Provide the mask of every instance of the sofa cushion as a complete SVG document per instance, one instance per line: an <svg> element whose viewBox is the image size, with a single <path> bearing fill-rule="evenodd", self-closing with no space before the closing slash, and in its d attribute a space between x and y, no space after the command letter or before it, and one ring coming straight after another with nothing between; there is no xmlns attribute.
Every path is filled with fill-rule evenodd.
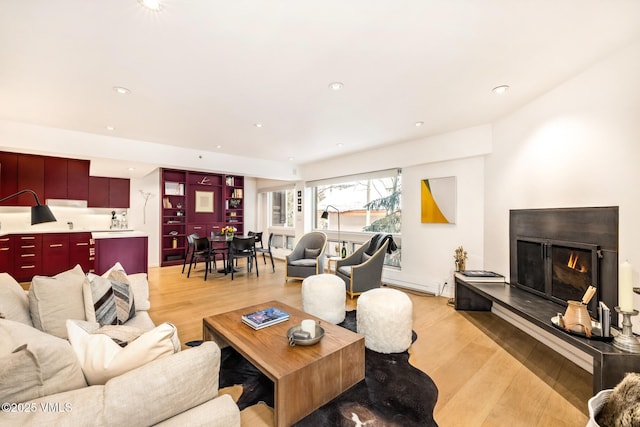
<svg viewBox="0 0 640 427"><path fill-rule="evenodd" d="M118 345L108 336L101 334L90 334L70 319L67 323L69 339L88 383L92 385L98 385L105 384L109 379L120 375L154 360L170 355L180 350L180 344L175 326L168 323L164 323L153 329L143 334L123 348Z"/></svg>
<svg viewBox="0 0 640 427"><path fill-rule="evenodd" d="M82 287L86 275L77 264L74 268L53 277L35 276L32 280L28 295L31 318L35 327L43 331L61 338L67 338L66 319L74 319L85 320L85 312Z"/></svg>
<svg viewBox="0 0 640 427"><path fill-rule="evenodd" d="M29 302L27 294L16 280L12 276L7 273L0 273L0 312L4 318L20 322L28 325L33 326L29 311Z"/></svg>
<svg viewBox="0 0 640 427"><path fill-rule="evenodd" d="M45 333L21 323L8 320L0 320L0 332L5 343L10 340L13 344L13 349L8 354L4 345L0 358L0 402L23 402L37 398L61 392L82 388L87 386L79 364L70 345L67 341Z"/></svg>
<svg viewBox="0 0 640 427"><path fill-rule="evenodd" d="M130 274L127 276L132 290L134 295L135 305L136 311L146 311L150 309L149 293L149 289L147 277L147 273L136 273L134 274Z"/></svg>

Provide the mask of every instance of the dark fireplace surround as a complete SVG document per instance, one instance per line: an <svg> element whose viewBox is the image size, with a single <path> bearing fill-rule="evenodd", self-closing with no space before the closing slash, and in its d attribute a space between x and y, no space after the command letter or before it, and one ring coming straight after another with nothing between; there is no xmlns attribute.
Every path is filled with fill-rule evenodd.
<svg viewBox="0 0 640 427"><path fill-rule="evenodd" d="M598 289L588 307L592 316L596 317L598 302L602 300L612 311L618 302L618 207L586 207L578 208L536 209L510 210L510 284L544 298L565 305L567 300L580 300L590 284Z"/></svg>

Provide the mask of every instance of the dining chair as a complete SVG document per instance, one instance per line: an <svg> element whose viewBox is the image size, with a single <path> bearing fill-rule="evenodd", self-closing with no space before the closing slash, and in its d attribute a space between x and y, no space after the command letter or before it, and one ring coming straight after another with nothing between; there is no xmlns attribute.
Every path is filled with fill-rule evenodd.
<svg viewBox="0 0 640 427"><path fill-rule="evenodd" d="M266 264L266 258L265 254L269 255L272 266L273 273L275 271L275 267L271 250L272 241L274 233L270 233L268 240L267 247L264 247L262 240L262 234L264 233L260 232L255 234L256 244L255 250L257 255L258 253L262 253L263 259L264 264Z"/></svg>
<svg viewBox="0 0 640 427"><path fill-rule="evenodd" d="M255 246L255 239L253 236L247 237L234 237L229 244L228 265L232 266L229 269L231 273L232 281L234 278L234 260L242 258L247 258L247 272L251 271L252 262L255 261L256 275L259 276L258 266L256 257Z"/></svg>
<svg viewBox="0 0 640 427"><path fill-rule="evenodd" d="M196 233L194 233L187 236L187 245L183 262L182 273L183 275L187 261L188 259L190 264L192 257L193 259L194 245L194 240L200 237L197 233Z"/></svg>
<svg viewBox="0 0 640 427"><path fill-rule="evenodd" d="M189 279L192 266L196 265L199 260L205 260L205 271L204 280L206 281L208 273L211 269L212 254L211 245L209 239L205 237L206 238L198 238L194 239L194 248L190 262L187 276Z"/></svg>

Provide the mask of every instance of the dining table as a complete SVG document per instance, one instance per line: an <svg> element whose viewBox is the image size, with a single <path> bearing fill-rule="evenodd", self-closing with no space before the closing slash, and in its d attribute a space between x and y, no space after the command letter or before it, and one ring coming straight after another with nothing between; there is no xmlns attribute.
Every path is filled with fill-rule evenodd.
<svg viewBox="0 0 640 427"><path fill-rule="evenodd" d="M232 267L229 261L229 257L230 245L233 238L234 237L228 238L224 235L212 235L209 239L211 243L212 248L219 250L226 251L226 258L227 260L223 269L218 270L219 273L230 274ZM242 235L244 236L237 236L244 238L253 237L255 236ZM239 271L237 269L233 269L234 273Z"/></svg>

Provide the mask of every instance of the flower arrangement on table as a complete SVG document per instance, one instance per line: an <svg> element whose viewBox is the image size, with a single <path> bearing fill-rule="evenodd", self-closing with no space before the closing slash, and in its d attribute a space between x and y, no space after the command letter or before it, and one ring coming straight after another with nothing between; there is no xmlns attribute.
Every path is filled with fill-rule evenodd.
<svg viewBox="0 0 640 427"><path fill-rule="evenodd" d="M221 229L221 233L226 236L228 235L232 235L238 230L234 227L230 226L226 226Z"/></svg>

